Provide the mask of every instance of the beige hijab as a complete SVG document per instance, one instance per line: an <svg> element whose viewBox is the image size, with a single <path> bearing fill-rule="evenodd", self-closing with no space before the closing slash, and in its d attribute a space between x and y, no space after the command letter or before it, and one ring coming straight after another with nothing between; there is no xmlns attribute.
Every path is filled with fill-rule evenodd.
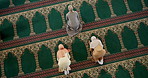
<svg viewBox="0 0 148 78"><path fill-rule="evenodd" d="M57 53L57 59L59 59L63 57L65 57L65 53L69 52L70 51L65 48L63 48L65 47L61 44L60 43L58 47L59 49Z"/></svg>

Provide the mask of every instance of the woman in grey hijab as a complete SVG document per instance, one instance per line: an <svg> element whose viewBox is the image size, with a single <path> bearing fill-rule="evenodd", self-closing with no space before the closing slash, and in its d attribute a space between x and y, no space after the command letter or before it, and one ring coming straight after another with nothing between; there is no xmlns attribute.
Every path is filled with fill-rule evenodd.
<svg viewBox="0 0 148 78"><path fill-rule="evenodd" d="M66 30L69 36L73 36L80 32L82 29L82 24L81 26L80 21L78 13L75 11L73 11L73 9L72 5L69 5L68 8L69 11L66 15L67 25Z"/></svg>

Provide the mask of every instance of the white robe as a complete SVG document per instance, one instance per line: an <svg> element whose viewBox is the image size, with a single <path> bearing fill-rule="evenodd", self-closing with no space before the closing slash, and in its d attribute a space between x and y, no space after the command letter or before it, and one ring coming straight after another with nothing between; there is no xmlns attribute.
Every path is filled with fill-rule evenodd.
<svg viewBox="0 0 148 78"><path fill-rule="evenodd" d="M70 56L69 53L65 53L65 57L58 59L59 71L59 72L68 71L66 70L71 70L69 66L70 66L71 62L70 60Z"/></svg>

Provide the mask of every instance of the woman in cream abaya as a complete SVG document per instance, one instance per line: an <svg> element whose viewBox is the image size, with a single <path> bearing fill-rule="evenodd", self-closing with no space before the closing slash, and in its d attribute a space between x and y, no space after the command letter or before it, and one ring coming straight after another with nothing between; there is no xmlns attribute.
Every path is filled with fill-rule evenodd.
<svg viewBox="0 0 148 78"><path fill-rule="evenodd" d="M58 67L59 65L59 72L64 72L65 75L69 74L69 70L71 70L71 68L69 67L71 63L70 59L70 55L69 54L70 50L65 48L63 48L65 47L61 44L60 43L58 47L59 49L57 53Z"/></svg>

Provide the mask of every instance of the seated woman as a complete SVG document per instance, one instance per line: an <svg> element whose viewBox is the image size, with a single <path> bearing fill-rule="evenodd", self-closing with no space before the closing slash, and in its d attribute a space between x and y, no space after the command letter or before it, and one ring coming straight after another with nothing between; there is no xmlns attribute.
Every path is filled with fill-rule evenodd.
<svg viewBox="0 0 148 78"><path fill-rule="evenodd" d="M69 36L73 36L80 32L82 29L82 24L81 26L80 21L78 13L75 11L73 11L73 9L72 5L69 5L68 8L69 11L66 15L67 25L66 30Z"/></svg>
<svg viewBox="0 0 148 78"><path fill-rule="evenodd" d="M91 39L92 42L90 42L90 50L92 54L92 57L95 62L97 62L102 65L103 63L103 56L104 56L106 52L103 48L102 42L94 36L92 36Z"/></svg>
<svg viewBox="0 0 148 78"><path fill-rule="evenodd" d="M71 63L70 59L70 55L69 54L70 50L65 48L63 48L65 47L61 44L60 43L58 47L59 49L57 53L57 57L59 69L59 72L63 72L63 70L65 75L69 74L69 70L71 70L71 68L69 67Z"/></svg>

